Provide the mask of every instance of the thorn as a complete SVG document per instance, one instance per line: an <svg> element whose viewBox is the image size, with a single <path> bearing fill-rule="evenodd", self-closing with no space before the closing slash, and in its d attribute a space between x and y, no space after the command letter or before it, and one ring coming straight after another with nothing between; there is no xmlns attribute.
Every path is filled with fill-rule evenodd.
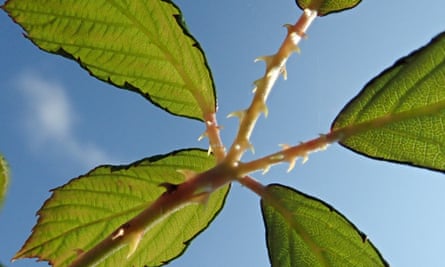
<svg viewBox="0 0 445 267"><path fill-rule="evenodd" d="M226 116L228 117L226 118L230 118L235 117L239 118L240 121L242 121L246 113L246 111L244 110L239 111L232 112Z"/></svg>
<svg viewBox="0 0 445 267"><path fill-rule="evenodd" d="M207 155L210 156L213 151L212 147L210 144L207 151Z"/></svg>
<svg viewBox="0 0 445 267"><path fill-rule="evenodd" d="M269 173L270 167L270 165L269 165L263 169L262 174L263 175L265 175L268 171Z"/></svg>
<svg viewBox="0 0 445 267"><path fill-rule="evenodd" d="M205 132L201 134L198 138L198 141L200 141L207 137L208 135L208 134L206 130Z"/></svg>
<svg viewBox="0 0 445 267"><path fill-rule="evenodd" d="M261 78L256 80L252 83L257 87L261 87L263 82L263 78Z"/></svg>
<svg viewBox="0 0 445 267"><path fill-rule="evenodd" d="M133 255L139 245L143 235L143 232L139 232L132 234L130 237L129 248L129 252L127 256L127 259L131 257L132 253Z"/></svg>
<svg viewBox="0 0 445 267"><path fill-rule="evenodd" d="M267 105L263 102L260 108L260 112L263 112L266 119L268 116L268 109Z"/></svg>
<svg viewBox="0 0 445 267"><path fill-rule="evenodd" d="M283 66L280 71L283 76L283 79L286 80L287 80L287 71L286 66Z"/></svg>
<svg viewBox="0 0 445 267"><path fill-rule="evenodd" d="M252 154L255 154L255 150L253 145L249 142L248 142L247 146L249 150L250 150Z"/></svg>
<svg viewBox="0 0 445 267"><path fill-rule="evenodd" d="M124 227L119 228L116 232L115 232L111 238L113 240L115 240L120 237L123 237L125 233Z"/></svg>
<svg viewBox="0 0 445 267"><path fill-rule="evenodd" d="M269 68L271 64L274 57L275 56L268 55L266 56L261 56L255 59L254 62L263 61L265 62L267 70Z"/></svg>
<svg viewBox="0 0 445 267"><path fill-rule="evenodd" d="M308 160L309 159L308 154L305 154L303 157L302 164L305 164Z"/></svg>
<svg viewBox="0 0 445 267"><path fill-rule="evenodd" d="M301 53L301 49L296 45L294 45L293 49L292 47L293 52L295 52L299 54Z"/></svg>
<svg viewBox="0 0 445 267"><path fill-rule="evenodd" d="M289 160L289 168L287 169L287 173L291 172L294 168L296 163L297 158L292 158L294 159Z"/></svg>
<svg viewBox="0 0 445 267"><path fill-rule="evenodd" d="M287 30L289 35L292 31L293 25L291 24L284 24L283 27L285 27Z"/></svg>
<svg viewBox="0 0 445 267"><path fill-rule="evenodd" d="M285 150L289 148L290 148L290 146L286 144L279 144L279 146L283 149L281 150Z"/></svg>

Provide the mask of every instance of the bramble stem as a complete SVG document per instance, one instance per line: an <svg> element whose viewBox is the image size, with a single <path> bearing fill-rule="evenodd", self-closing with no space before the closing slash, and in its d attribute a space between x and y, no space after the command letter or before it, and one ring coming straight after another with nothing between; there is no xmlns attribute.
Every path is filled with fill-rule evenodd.
<svg viewBox="0 0 445 267"><path fill-rule="evenodd" d="M217 122L216 115L215 113L205 114L206 134L209 140L209 152L213 152L215 156L218 163L222 161L225 157L226 155L225 148L221 139L220 134L220 128Z"/></svg>
<svg viewBox="0 0 445 267"><path fill-rule="evenodd" d="M306 31L317 15L316 11L306 9L298 20L295 25L286 25L288 31L287 35L278 51L275 55L257 58L266 62L266 70L264 76L255 82L255 93L252 104L244 111L231 114L240 118L240 126L236 137L232 145L229 150L226 160L234 164L240 160L244 152L251 147L249 140L257 120L262 112L267 116L267 110L266 101L269 94L279 75L283 74L286 79L286 73L285 64L292 53L298 51L297 45L304 36Z"/></svg>

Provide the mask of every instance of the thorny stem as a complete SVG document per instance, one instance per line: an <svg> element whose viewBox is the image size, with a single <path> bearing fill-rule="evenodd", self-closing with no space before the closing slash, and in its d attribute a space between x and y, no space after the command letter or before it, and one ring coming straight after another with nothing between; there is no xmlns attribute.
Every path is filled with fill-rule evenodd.
<svg viewBox="0 0 445 267"><path fill-rule="evenodd" d="M298 51L297 45L304 36L306 31L317 15L316 11L306 9L298 20L295 25L286 25L288 33L277 53L271 56L260 57L259 60L264 60L266 63L266 70L264 76L255 82L255 94L252 102L247 110L231 114L234 116L238 116L240 120L240 126L236 137L228 153L226 160L234 164L240 160L244 152L251 147L249 140L257 120L262 112L267 116L267 110L266 101L269 94L279 75L283 74L286 79L286 73L285 64L292 53Z"/></svg>
<svg viewBox="0 0 445 267"><path fill-rule="evenodd" d="M227 157L219 132L219 127L214 113L205 113L206 130L205 134L209 139L210 151L214 153L218 163L215 167L188 179L183 183L169 189L139 214L122 225L107 237L89 250L84 252L79 250L79 254L70 267L93 266L105 258L114 251L125 245L129 246L129 257L136 250L140 240L146 231L167 216L187 205L195 203L205 202L208 197L219 188L232 182L238 180L260 196L267 198L267 191L264 186L252 179L246 179L240 178L255 168L262 169L291 157L295 158L305 151L301 149L310 149L317 146L308 145L304 148L291 148L275 154L285 156L280 160L275 162L274 154L265 158L238 166L232 163L238 163L244 152L250 145L249 140L255 124L261 112L267 115L266 100L275 82L280 74L286 75L285 64L290 55L297 50L297 45L316 16L316 11L305 10L295 25L287 25L288 33L281 47L275 55L261 58L266 61L266 71L264 77L255 82L256 90L251 106L240 117L240 127L236 138L229 151ZM313 141L317 143L324 144L323 142Z"/></svg>
<svg viewBox="0 0 445 267"><path fill-rule="evenodd" d="M213 152L215 156L218 163L222 161L225 157L226 153L225 152L225 148L222 142L220 135L220 127L217 122L215 113L210 113L205 115L206 132L205 133L209 140L209 152Z"/></svg>

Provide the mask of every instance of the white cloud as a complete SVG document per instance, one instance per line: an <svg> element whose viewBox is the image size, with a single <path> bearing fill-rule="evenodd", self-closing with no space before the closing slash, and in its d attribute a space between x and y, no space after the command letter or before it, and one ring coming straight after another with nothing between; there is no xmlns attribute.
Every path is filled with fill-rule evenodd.
<svg viewBox="0 0 445 267"><path fill-rule="evenodd" d="M114 162L103 151L93 144L83 142L75 136L74 127L78 119L66 93L64 86L57 82L48 80L34 73L27 72L21 75L18 79L18 87L25 98L26 102L25 110L25 123L27 131L33 146L40 151L45 150L53 152L62 153L74 160L87 167L91 167L100 164L109 163Z"/></svg>

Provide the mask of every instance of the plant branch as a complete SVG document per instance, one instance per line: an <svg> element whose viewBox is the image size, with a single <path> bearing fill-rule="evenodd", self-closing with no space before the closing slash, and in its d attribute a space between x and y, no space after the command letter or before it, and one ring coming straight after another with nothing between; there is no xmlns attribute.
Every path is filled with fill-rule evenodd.
<svg viewBox="0 0 445 267"><path fill-rule="evenodd" d="M77 258L68 267L75 267L94 266L104 259L114 251L125 246L129 246L129 252L127 257L130 257L138 247L139 243L146 231L173 213L189 205L205 203L209 197L211 193L233 181L230 177L234 177L233 173L233 169L223 164L219 164L213 168L189 178L183 183L177 186L171 185L166 185L167 190L155 201L149 204L143 211L133 218L123 224L114 231L103 240L87 251L78 253Z"/></svg>
<svg viewBox="0 0 445 267"><path fill-rule="evenodd" d="M209 153L213 152L215 156L218 163L222 161L225 157L226 155L225 148L221 139L220 134L220 127L217 122L216 115L215 113L210 113L205 115L206 132L198 139L200 140L205 136L207 136L209 140Z"/></svg>
<svg viewBox="0 0 445 267"><path fill-rule="evenodd" d="M306 9L298 20L295 25L286 25L288 31L287 35L277 53L270 56L264 56L257 59L265 61L266 65L266 70L264 76L254 82L255 88L255 94L252 102L247 110L232 113L228 116L237 116L240 120L240 126L236 137L232 145L229 150L226 160L234 164L239 161L246 150L252 147L249 140L257 120L262 112L267 116L267 110L266 101L269 94L279 75L282 74L286 79L286 71L285 64L292 53L298 51L297 45L304 36L306 31L317 15L316 11Z"/></svg>

